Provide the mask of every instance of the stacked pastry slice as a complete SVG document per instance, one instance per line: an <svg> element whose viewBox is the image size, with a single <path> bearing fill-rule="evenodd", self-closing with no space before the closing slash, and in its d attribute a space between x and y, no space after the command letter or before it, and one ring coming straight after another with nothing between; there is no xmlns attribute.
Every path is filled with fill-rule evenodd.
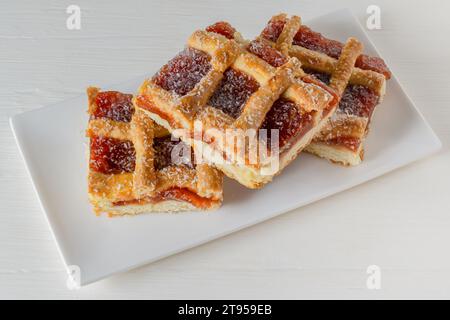
<svg viewBox="0 0 450 320"><path fill-rule="evenodd" d="M201 153L203 160L217 167L227 175L250 188L258 188L269 182L287 166L320 130L337 106L337 97L345 89L354 64L362 49L362 45L354 38L348 40L332 72L329 86L318 81L304 72L298 59L294 57L288 57L264 41L259 40L247 42L227 23L221 22L193 33L188 40L187 47L164 66L154 76L143 83L135 100L135 105L155 121L193 147L197 155Z"/></svg>
<svg viewBox="0 0 450 320"><path fill-rule="evenodd" d="M88 189L90 200L97 213L105 212L111 215L136 214L143 212L162 211L205 210L218 207L222 200L222 175L218 170L204 164L195 164L191 155L191 148L178 140L172 138L168 131L157 125L148 117L132 106L132 95L114 91L101 91L97 88L88 88L89 113L90 117L87 132L90 142Z"/></svg>
<svg viewBox="0 0 450 320"><path fill-rule="evenodd" d="M386 80L391 78L391 73L382 58L359 55L352 69L348 87L342 94L340 103L336 112L313 141L305 150L329 160L347 165L357 165L362 161L364 152L363 142L368 132L370 120L376 107L382 100L385 93ZM288 17L285 13L273 17L262 32L261 37L289 56L298 58L301 62L305 72L314 76L325 84L331 83L332 74L338 64L340 58L344 52L344 44L327 38L305 26L302 26L300 18L296 16Z"/></svg>

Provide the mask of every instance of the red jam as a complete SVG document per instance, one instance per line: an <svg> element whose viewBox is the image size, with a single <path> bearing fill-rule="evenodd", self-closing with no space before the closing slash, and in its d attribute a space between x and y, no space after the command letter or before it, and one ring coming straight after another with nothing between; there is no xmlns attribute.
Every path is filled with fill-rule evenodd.
<svg viewBox="0 0 450 320"><path fill-rule="evenodd" d="M192 152L191 148L184 143L178 140L172 141L172 136L168 135L169 136L155 138L153 142L153 146L155 153L154 161L154 165L156 170L160 170L171 165L184 165L190 168L194 168L194 156ZM175 146L177 149L174 151Z"/></svg>
<svg viewBox="0 0 450 320"><path fill-rule="evenodd" d="M174 187L161 192L155 196L141 199L130 200L126 201L118 201L113 203L114 206L120 206L127 205L136 204L157 203L166 200L177 200L189 202L193 205L198 208L203 208L205 209L218 200L202 197L186 188L182 188Z"/></svg>
<svg viewBox="0 0 450 320"><path fill-rule="evenodd" d="M286 63L288 60L283 54L269 45L261 41L254 40L248 45L247 50L254 54L274 67L279 67Z"/></svg>
<svg viewBox="0 0 450 320"><path fill-rule="evenodd" d="M294 37L293 42L294 45L298 45L311 50L323 53L336 59L340 57L344 45L340 42L326 38L322 34L313 31L306 26L302 25L297 33ZM361 55L356 61L355 66L365 70L371 70L383 74L388 79L390 79L392 75L382 58L376 57L370 57L366 55ZM276 42L284 27L286 21L280 20L271 20L263 31L261 36L274 42Z"/></svg>
<svg viewBox="0 0 450 320"><path fill-rule="evenodd" d="M97 136L91 138L90 147L90 168L95 171L106 174L114 174L126 172L133 172L135 167L135 150L131 141L124 141L112 138ZM194 168L194 156L190 147L180 141L172 141L170 135L168 136L155 138L153 142L153 147L155 151L154 161L155 169L160 170L171 165L184 165L190 168ZM184 156L186 152L190 152L188 156ZM174 152L180 153L171 155ZM177 150L173 151L176 146Z"/></svg>
<svg viewBox="0 0 450 320"><path fill-rule="evenodd" d="M374 91L369 88L359 85L349 84L345 90L343 94L339 103L339 110L344 112L349 115L354 115L354 116L370 118L377 104L379 99L378 95ZM305 72L313 76L319 80L326 84L330 84L330 75L325 73L317 72L312 71L308 69L305 69Z"/></svg>
<svg viewBox="0 0 450 320"><path fill-rule="evenodd" d="M325 54L336 59L339 59L343 46L340 42L323 37L320 33L312 31L311 29L305 26L301 26L298 32L294 37L293 42L294 45L298 45L314 51L320 52Z"/></svg>
<svg viewBox="0 0 450 320"><path fill-rule="evenodd" d="M347 114L362 117L370 118L378 102L379 98L374 91L369 88L359 85L348 85L341 99L339 106L339 110L344 112Z"/></svg>
<svg viewBox="0 0 450 320"><path fill-rule="evenodd" d="M342 146L354 152L357 151L360 145L361 141L359 138L351 137L340 137L332 139L326 141L327 144L336 145Z"/></svg>
<svg viewBox="0 0 450 320"><path fill-rule="evenodd" d="M300 114L301 113L295 103L280 97L274 104L267 114L265 119L260 129L267 129L267 142L270 146L271 140L270 129L279 129L279 147L280 149L294 137L301 138L306 132L312 128L313 124L313 113Z"/></svg>
<svg viewBox="0 0 450 320"><path fill-rule="evenodd" d="M97 106L93 113L93 117L98 118L107 118L115 121L126 122L130 122L134 111L131 94L125 94L115 91L106 91L102 92L99 92L96 97L95 102Z"/></svg>
<svg viewBox="0 0 450 320"><path fill-rule="evenodd" d="M166 113L161 110L161 109L157 107L149 97L142 95L138 95L136 98L136 102L139 107L157 115L168 122L169 123L171 127L175 128L179 127L179 125L170 113Z"/></svg>
<svg viewBox="0 0 450 320"><path fill-rule="evenodd" d="M326 38L319 33L313 31L309 28L305 26L301 26L298 32L295 36L293 42L294 45L299 45L308 49L326 54L327 55L336 59L339 59L344 45L340 42ZM391 79L391 73L383 60L378 57L370 57L366 55L360 55L356 61L355 66L365 70L371 70L383 74L387 79Z"/></svg>
<svg viewBox="0 0 450 320"><path fill-rule="evenodd" d="M197 193L193 192L186 188L180 188L174 187L160 193L159 196L162 200L169 200L169 199L185 201L190 203L198 208L208 208L214 200L199 196Z"/></svg>
<svg viewBox="0 0 450 320"><path fill-rule="evenodd" d="M207 32L211 32L219 34L224 36L229 39L234 39L234 34L236 31L236 29L232 27L229 23L224 21L221 21L207 27L206 30Z"/></svg>
<svg viewBox="0 0 450 320"><path fill-rule="evenodd" d="M350 83L347 87L342 96L338 107L340 111L344 112L349 115L353 115L361 117L365 117L370 118L378 102L379 97L374 91L369 88L359 85L351 85ZM304 71L309 74L326 84L329 84L330 80L330 75L323 73L313 71L309 69L305 69Z"/></svg>
<svg viewBox="0 0 450 320"><path fill-rule="evenodd" d="M90 142L90 168L95 171L106 174L113 174L127 172L133 172L135 167L135 150L131 141L124 141L112 138L98 136L96 137L91 137Z"/></svg>
<svg viewBox="0 0 450 320"><path fill-rule="evenodd" d="M273 42L276 42L283 30L284 26L286 22L285 21L280 19L275 19L277 20L270 20L269 22L261 34L262 37L267 39Z"/></svg>
<svg viewBox="0 0 450 320"><path fill-rule="evenodd" d="M195 86L207 73L211 67L209 55L199 50L191 48L187 48L176 56L164 66L160 70L154 77L155 83L167 91L172 91L181 96L185 95L192 90Z"/></svg>
<svg viewBox="0 0 450 320"><path fill-rule="evenodd" d="M209 105L219 109L234 118L236 118L240 115L242 107L248 99L259 87L258 82L250 76L242 72L230 68L226 70L220 84L209 101Z"/></svg>
<svg viewBox="0 0 450 320"><path fill-rule="evenodd" d="M390 79L392 75L385 63L384 60L378 57L372 57L365 55L360 55L356 61L355 66L361 69L366 70L371 70L382 74L387 78L385 79Z"/></svg>

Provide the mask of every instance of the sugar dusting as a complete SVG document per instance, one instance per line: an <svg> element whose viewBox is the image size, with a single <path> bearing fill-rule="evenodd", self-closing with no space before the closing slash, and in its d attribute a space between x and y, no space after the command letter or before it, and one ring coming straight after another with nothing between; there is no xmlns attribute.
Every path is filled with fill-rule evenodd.
<svg viewBox="0 0 450 320"><path fill-rule="evenodd" d="M272 18L266 26L264 30L262 31L261 36L271 41L276 42L280 35L283 30L283 29L286 22L287 21L278 19L274 20Z"/></svg>
<svg viewBox="0 0 450 320"><path fill-rule="evenodd" d="M268 129L268 140L267 145L270 145L271 141L270 130L274 129L279 130L279 147L282 148L290 140L295 136L297 136L303 128L313 123L313 117L312 113L302 113L299 107L293 102L282 98L277 100L267 114L265 119L260 129Z"/></svg>
<svg viewBox="0 0 450 320"><path fill-rule="evenodd" d="M176 56L165 65L160 70L153 78L154 82L159 86L168 91L172 91L181 96L185 95L192 90L197 83L207 74L211 67L209 55L199 50L191 48L187 48Z"/></svg>
<svg viewBox="0 0 450 320"><path fill-rule="evenodd" d="M258 40L255 40L250 42L247 48L248 51L254 54L268 63L274 67L279 67L283 65L288 62L288 58L280 52L269 45L268 44Z"/></svg>
<svg viewBox="0 0 450 320"><path fill-rule="evenodd" d="M90 168L95 171L106 174L112 174L126 172L133 172L135 165L135 150L131 141L122 141L117 139L100 136L91 137L90 148Z"/></svg>
<svg viewBox="0 0 450 320"><path fill-rule="evenodd" d="M235 119L240 115L242 107L248 99L259 87L258 82L252 77L240 71L230 68L225 71L223 78L221 82L208 103L210 105L221 110Z"/></svg>
<svg viewBox="0 0 450 320"><path fill-rule="evenodd" d="M105 91L98 93L95 99L96 107L92 115L96 118L107 118L115 121L124 122L130 122L134 111L134 108L132 102L132 94L125 94L115 91Z"/></svg>
<svg viewBox="0 0 450 320"><path fill-rule="evenodd" d="M154 164L156 170L161 170L171 165L182 165L193 170L194 166L194 156L191 148L182 141L174 141L170 135L167 136L155 138L153 142L153 148L155 152Z"/></svg>

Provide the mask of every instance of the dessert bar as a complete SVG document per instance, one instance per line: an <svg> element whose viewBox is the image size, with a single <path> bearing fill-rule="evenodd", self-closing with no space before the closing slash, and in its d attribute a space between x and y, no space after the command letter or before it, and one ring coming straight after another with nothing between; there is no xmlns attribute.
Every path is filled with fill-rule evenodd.
<svg viewBox="0 0 450 320"><path fill-rule="evenodd" d="M97 213L105 212L111 215L137 214L143 212L202 210L217 208L222 203L222 174L216 169L204 164L196 164L190 147L177 139L173 138L167 130L157 125L132 104L132 95L114 91L103 91L90 86L87 90L89 106L88 110L90 117L86 134L90 139L88 187L89 198Z"/></svg>
<svg viewBox="0 0 450 320"><path fill-rule="evenodd" d="M356 60L349 80L349 84L341 96L339 106L337 110L318 135L315 136L311 144L305 150L329 160L347 165L357 165L362 161L364 152L363 143L369 129L369 124L376 106L381 102L385 94L386 80L391 78L391 73L382 59L361 54ZM296 16L288 17L285 13L273 17L259 36L285 54L299 59L305 72L314 76L325 84L330 84L331 76L337 65L344 48L344 44L327 38L320 34L301 24L300 18Z"/></svg>

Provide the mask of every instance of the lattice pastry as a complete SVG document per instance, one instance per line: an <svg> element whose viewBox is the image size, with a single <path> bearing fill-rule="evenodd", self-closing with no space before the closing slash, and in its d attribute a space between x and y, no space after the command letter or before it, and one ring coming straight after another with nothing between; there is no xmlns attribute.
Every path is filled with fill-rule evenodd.
<svg viewBox="0 0 450 320"><path fill-rule="evenodd" d="M195 164L190 147L180 141L174 141L168 131L155 123L132 104L132 95L114 91L102 91L91 86L87 89L90 118L86 134L90 139L90 151L88 185L89 198L97 213L105 212L113 215L134 214L153 211L175 211L212 209L218 207L222 200L222 174L216 169L204 164Z"/></svg>
<svg viewBox="0 0 450 320"><path fill-rule="evenodd" d="M345 89L353 66L362 49L360 43L352 37L347 43L333 73L329 87L305 74L297 58L289 58L263 41L245 42L237 31L225 22L219 22L203 30L196 31L189 38L187 48L161 68L157 74L143 83L135 100L135 105L143 110L156 122L194 147L196 154L202 153L203 157L230 177L251 188L257 188L267 183L294 159L297 155L311 140L334 111L338 101L337 94ZM268 149L267 156L258 155L256 161L252 154L256 149L245 140L250 131L260 133L267 129L267 136L257 134L258 150ZM238 144L234 138L230 139L224 132L238 135L237 140L244 137L244 143ZM195 128L199 122L201 129Z"/></svg>
<svg viewBox="0 0 450 320"><path fill-rule="evenodd" d="M361 54L356 61L349 80L349 84L342 95L338 109L325 126L305 150L329 160L347 165L357 165L362 161L364 152L363 143L369 128L369 124L376 106L382 101L385 93L386 79L390 79L391 73L382 59L377 57L372 57ZM338 59L344 51L344 45L337 41L328 39L320 34L301 24L300 18L296 16L288 18L286 14L280 14L272 18L262 32L261 37L289 56L298 58L301 62L305 72L313 75L326 84L330 83L331 75L338 63Z"/></svg>

